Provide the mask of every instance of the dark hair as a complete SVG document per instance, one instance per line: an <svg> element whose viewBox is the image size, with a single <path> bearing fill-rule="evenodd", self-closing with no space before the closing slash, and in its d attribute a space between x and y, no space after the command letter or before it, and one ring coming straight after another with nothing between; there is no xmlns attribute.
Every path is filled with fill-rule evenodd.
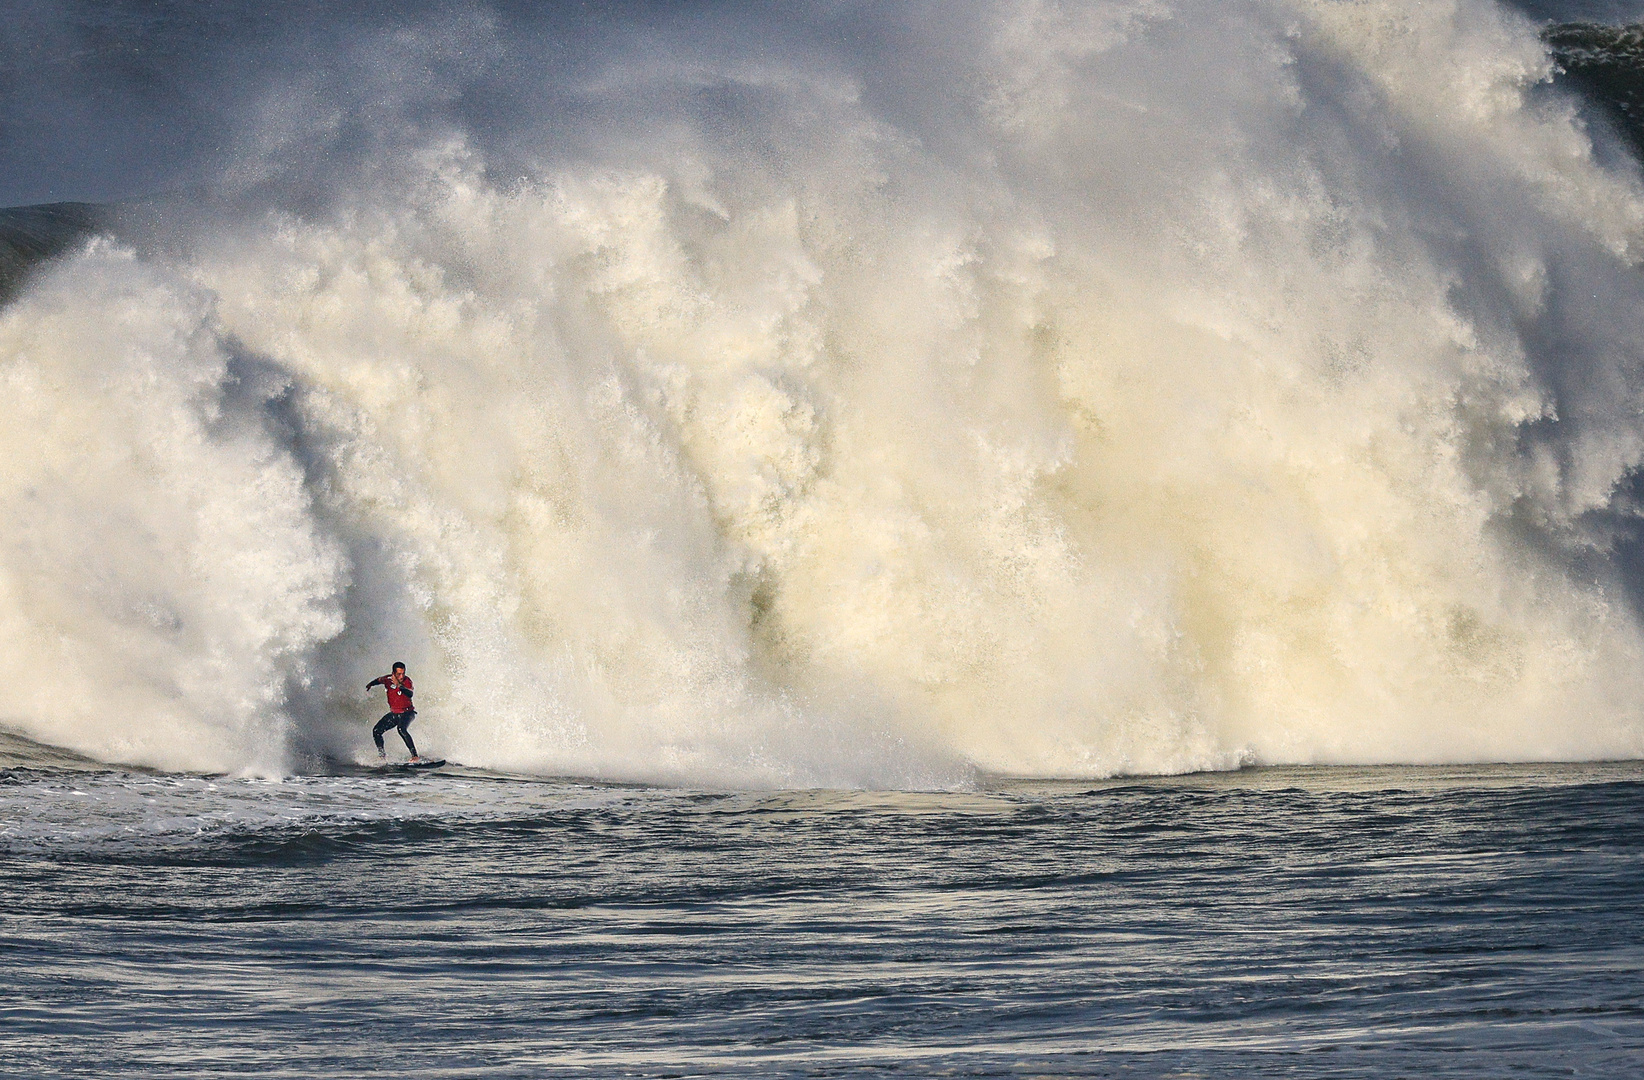
<svg viewBox="0 0 1644 1080"><path fill-rule="evenodd" d="M407 667L403 661L397 661L393 663L391 670L403 670Z"/></svg>

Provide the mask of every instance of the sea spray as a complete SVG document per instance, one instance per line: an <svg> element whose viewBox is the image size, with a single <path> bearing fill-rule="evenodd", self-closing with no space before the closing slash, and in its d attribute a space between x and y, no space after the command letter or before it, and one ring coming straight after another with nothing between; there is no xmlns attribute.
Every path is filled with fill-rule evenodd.
<svg viewBox="0 0 1644 1080"><path fill-rule="evenodd" d="M278 770L286 767L291 733L284 710L288 684L306 681L309 652L343 629L336 597L345 582L335 543L315 527L299 469L268 424L261 400L228 394L229 364L207 295L141 263L129 252L97 240L0 315L1 514L5 521L0 589L0 668L7 688L5 712L21 729L98 757L181 768Z"/></svg>
<svg viewBox="0 0 1644 1080"><path fill-rule="evenodd" d="M820 15L722 39L680 16L665 58L648 31L616 22L588 39L600 62L555 74L566 108L483 125L425 121L373 130L370 160L284 154L347 129L274 93L215 198L148 207L126 246L103 240L38 277L4 313L7 537L0 600L11 725L39 739L112 759L211 769L311 763L363 745L361 685L391 658L410 662L420 693L419 739L455 759L492 768L713 784L930 786L962 783L971 769L1042 776L1181 771L1242 763L1601 758L1644 753L1639 627L1614 552L1635 543L1629 482L1644 450L1638 390L1644 190L1625 156L1598 154L1574 104L1545 85L1552 68L1533 26L1491 4L896 4L835 16L876 44L844 50ZM526 63L508 75L517 102L542 96ZM483 52L506 27L462 24Z"/></svg>

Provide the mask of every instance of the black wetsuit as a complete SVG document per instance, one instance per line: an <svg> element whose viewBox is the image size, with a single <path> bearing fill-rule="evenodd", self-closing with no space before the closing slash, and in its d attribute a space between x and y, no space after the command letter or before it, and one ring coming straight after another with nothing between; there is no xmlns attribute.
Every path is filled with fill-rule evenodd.
<svg viewBox="0 0 1644 1080"><path fill-rule="evenodd" d="M375 726L372 733L376 746L380 753L385 751L383 735L392 728L398 727L399 733L413 758L418 756L414 743L407 729L416 716L415 709L397 713L391 712L384 715Z"/></svg>

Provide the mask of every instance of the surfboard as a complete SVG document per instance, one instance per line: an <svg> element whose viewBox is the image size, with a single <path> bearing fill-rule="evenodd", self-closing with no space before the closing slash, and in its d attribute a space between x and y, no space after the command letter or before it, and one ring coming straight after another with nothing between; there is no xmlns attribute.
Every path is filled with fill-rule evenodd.
<svg viewBox="0 0 1644 1080"><path fill-rule="evenodd" d="M426 758L415 762L410 761L385 763L376 767L380 769L390 769L403 771L433 769L441 767L447 764L446 759L430 759Z"/></svg>

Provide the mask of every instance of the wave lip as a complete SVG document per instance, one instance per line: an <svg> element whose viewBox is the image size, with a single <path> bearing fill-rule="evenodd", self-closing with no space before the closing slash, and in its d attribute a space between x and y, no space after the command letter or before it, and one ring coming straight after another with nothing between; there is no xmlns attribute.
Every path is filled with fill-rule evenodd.
<svg viewBox="0 0 1644 1080"><path fill-rule="evenodd" d="M29 770L70 770L89 771L107 769L109 765L64 748L41 743L17 733L0 729L0 770L22 769Z"/></svg>
<svg viewBox="0 0 1644 1080"><path fill-rule="evenodd" d="M66 251L75 243L97 231L107 220L105 208L89 203L63 202L28 206L0 208L0 305L13 296L36 265Z"/></svg>

